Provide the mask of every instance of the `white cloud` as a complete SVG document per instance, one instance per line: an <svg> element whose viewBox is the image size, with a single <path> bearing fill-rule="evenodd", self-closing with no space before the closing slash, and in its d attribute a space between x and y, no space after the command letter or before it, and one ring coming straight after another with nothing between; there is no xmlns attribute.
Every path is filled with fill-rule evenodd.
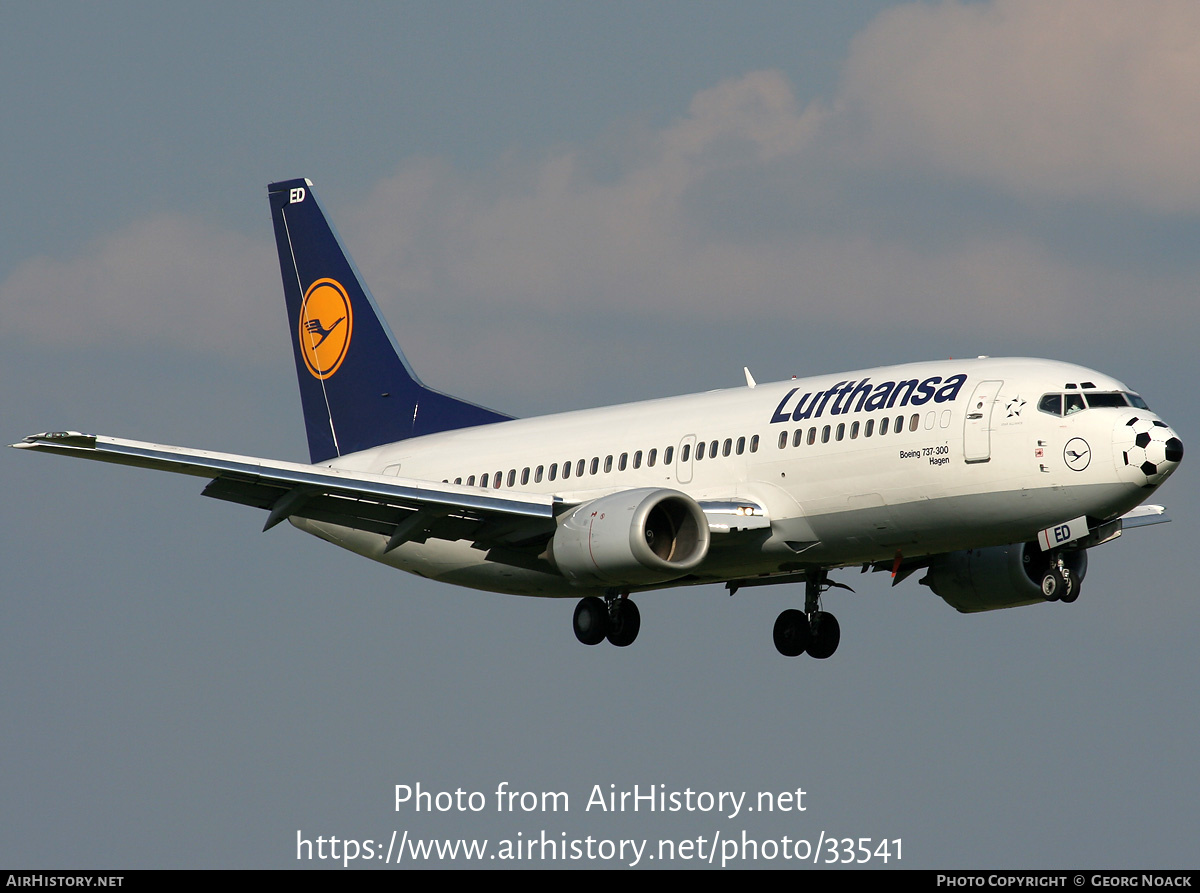
<svg viewBox="0 0 1200 893"><path fill-rule="evenodd" d="M908 4L882 13L854 40L838 102L839 113L857 126L865 152L884 165L905 162L982 180L1026 196L1117 199L1155 210L1194 211L1200 207L1200 32L1200 5L1191 0L1053 0L998 0L988 3Z"/></svg>
<svg viewBox="0 0 1200 893"><path fill-rule="evenodd" d="M1120 294L1174 303L1194 315L1186 273L1169 278L1150 265L1118 271L1063 256L1014 223L976 231L903 213L860 190L854 212L821 229L805 204L857 189L863 171L902 180L914 162L1027 194L1132 200L1151 208L1192 207L1200 198L1191 143L1200 143L1199 91L1189 91L1200 55L1186 50L1197 34L1190 5L1089 3L1003 1L990 4L907 5L879 16L854 43L843 86L833 102L800 108L784 75L766 70L731 79L696 94L684 116L660 129L633 135L601 166L590 146L561 146L536 159L501 159L492 169L468 175L437 159L408 159L356 206L336 211L348 243L406 346L409 322L416 317L427 332L456 328L459 353L534 356L548 340L593 315L720 326L728 322L853 324L882 332L917 324L948 335L1073 335L1082 317L1114 323L1137 308ZM270 235L251 240L169 215L131 225L69 259L33 258L0 284L0 327L22 338L73 343L152 341L162 346L251 355L284 324ZM504 318L522 319L522 331L496 336ZM954 238L912 238L921 229ZM779 206L794 220L781 224Z"/></svg>
<svg viewBox="0 0 1200 893"><path fill-rule="evenodd" d="M113 344L122 348L141 341L166 349L178 347L229 355L251 353L283 315L281 287L269 242L220 231L178 216L162 215L130 225L90 245L79 256L62 260L41 256L22 262L0 286L0 328L7 334L47 343L68 344Z"/></svg>
<svg viewBox="0 0 1200 893"><path fill-rule="evenodd" d="M720 200L688 201L724 178L773 170L772 176L794 180L819 174L808 147L830 113L820 106L798 109L786 81L776 72L758 72L697 94L687 116L654 135L614 178L593 177L577 148L563 148L532 164L503 166L484 182L473 181L442 164L408 163L379 187L349 219L349 240L379 295L400 295L403 306L438 306L442 312L467 320L492 304L535 315L603 309L611 313L689 317L713 322L744 318L861 321L882 328L921 319L946 331L977 331L982 324L1004 333L1072 327L1071 314L1095 308L1113 289L1101 273L1078 269L1022 234L956 234L953 242L935 250L913 247L902 230L840 228L835 233L772 227L757 235L719 224L726 211Z"/></svg>

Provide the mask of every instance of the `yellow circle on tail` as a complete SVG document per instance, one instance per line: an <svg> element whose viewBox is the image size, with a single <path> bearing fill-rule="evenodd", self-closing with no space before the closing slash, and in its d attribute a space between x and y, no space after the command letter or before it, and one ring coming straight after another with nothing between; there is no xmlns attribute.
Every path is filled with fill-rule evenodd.
<svg viewBox="0 0 1200 893"><path fill-rule="evenodd" d="M332 279L324 278L313 282L306 293L301 308L298 335L302 355L311 374L318 379L327 379L337 371L345 357L352 337L353 317L351 303L344 286Z"/></svg>

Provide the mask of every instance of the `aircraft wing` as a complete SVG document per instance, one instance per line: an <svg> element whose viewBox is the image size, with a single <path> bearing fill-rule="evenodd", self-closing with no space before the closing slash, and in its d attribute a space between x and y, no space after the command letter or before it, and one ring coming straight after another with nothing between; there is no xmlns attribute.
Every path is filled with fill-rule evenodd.
<svg viewBox="0 0 1200 893"><path fill-rule="evenodd" d="M1123 529L1127 529L1170 522L1171 518L1165 515L1165 507L1157 505L1141 505L1128 512L1120 518Z"/></svg>
<svg viewBox="0 0 1200 893"><path fill-rule="evenodd" d="M562 501L553 495L490 492L478 488L156 444L74 432L52 432L29 436L12 447L209 478L204 495L270 511L264 531L292 516L388 535L388 550L409 541L422 542L429 538L470 540L483 548L498 550L545 542L555 531L555 514Z"/></svg>

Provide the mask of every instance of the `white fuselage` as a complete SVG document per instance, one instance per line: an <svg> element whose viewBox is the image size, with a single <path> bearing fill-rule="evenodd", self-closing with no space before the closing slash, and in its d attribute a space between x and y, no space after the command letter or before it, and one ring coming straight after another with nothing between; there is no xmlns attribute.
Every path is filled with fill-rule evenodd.
<svg viewBox="0 0 1200 893"><path fill-rule="evenodd" d="M1099 521L1115 518L1143 501L1158 483L1120 461L1120 429L1134 416L1158 419L1148 410L1131 405L1088 408L1067 415L1038 410L1044 394L1130 393L1118 380L1082 367L1047 360L979 358L879 368L511 421L415 438L340 457L328 463L335 467L508 491L554 494L571 505L619 491L647 487L676 489L698 501L745 499L765 509L771 526L755 535L713 536L713 546L701 569L680 583L717 581L820 567L827 568L1032 540L1041 529L1084 515ZM467 541L410 542L385 553L386 537L296 518L295 525L361 554L417 574L475 588L532 595L578 596L581 592L559 575L490 562Z"/></svg>

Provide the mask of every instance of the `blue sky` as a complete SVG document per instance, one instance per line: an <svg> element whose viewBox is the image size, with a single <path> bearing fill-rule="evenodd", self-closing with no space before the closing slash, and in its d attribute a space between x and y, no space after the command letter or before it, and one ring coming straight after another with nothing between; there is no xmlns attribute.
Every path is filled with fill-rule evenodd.
<svg viewBox="0 0 1200 893"><path fill-rule="evenodd" d="M270 180L310 176L414 365L429 384L505 411L531 414L740 384L743 364L761 380L945 356L1036 355L1078 362L1122 378L1194 443L1200 223L1200 12L1192 3L1005 3L252 4L27 4L6 7L0 32L1 157L0 322L5 440L64 427L288 459L306 455L264 190ZM640 641L624 651L578 647L570 633L571 600L540 602L455 590L373 566L284 527L261 536L256 513L202 499L192 481L3 451L4 650L3 813L24 819L0 847L6 863L42 866L291 866L296 829L377 838L394 827L495 838L538 829L674 838L716 830L710 818L419 818L390 811L391 784L492 789L499 780L585 797L593 784L666 783L715 790L808 789L812 809L799 819L753 819L757 833L903 837L906 866L1177 866L1194 864L1195 608L1187 560L1197 504L1187 462L1159 495L1176 520L1096 550L1080 602L961 617L920 586L844 575L859 593L830 596L844 639L833 661L783 661L769 645L770 622L800 596L782 586L727 598L718 587L643 597Z"/></svg>

